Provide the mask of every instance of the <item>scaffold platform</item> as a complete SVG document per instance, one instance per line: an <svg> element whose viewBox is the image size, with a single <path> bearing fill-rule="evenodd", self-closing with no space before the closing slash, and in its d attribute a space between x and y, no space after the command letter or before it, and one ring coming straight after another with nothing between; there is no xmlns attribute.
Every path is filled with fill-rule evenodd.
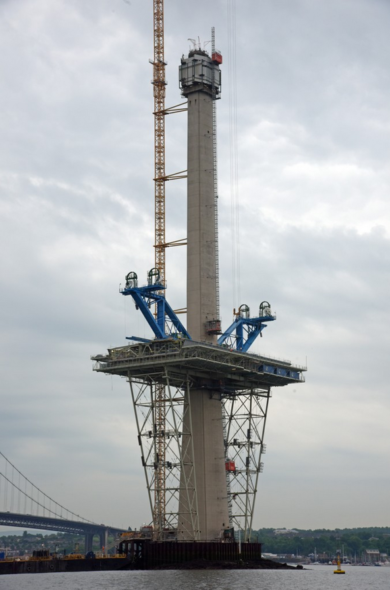
<svg viewBox="0 0 390 590"><path fill-rule="evenodd" d="M195 386L228 392L276 386L282 386L294 383L304 382L303 372L306 371L306 367L294 365L290 362L256 354L245 353L215 345L183 339L166 339L138 343L116 348L108 349L108 354L92 356L91 360L95 361L93 369L98 372L142 379L150 376L157 382L165 383L164 375L168 370L171 384L176 376L178 381L182 381L184 376L190 377Z"/></svg>

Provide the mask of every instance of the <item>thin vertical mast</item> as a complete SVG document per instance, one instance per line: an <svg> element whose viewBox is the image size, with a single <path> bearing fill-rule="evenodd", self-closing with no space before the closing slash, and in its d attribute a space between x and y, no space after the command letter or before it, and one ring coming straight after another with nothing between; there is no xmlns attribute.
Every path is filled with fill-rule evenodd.
<svg viewBox="0 0 390 590"><path fill-rule="evenodd" d="M217 112L216 105L217 95L216 88L215 71L213 71L213 87L212 91L213 105L213 145L214 167L214 204L215 208L214 212L215 216L215 267L216 289L216 319L220 320L220 305L219 282L219 253L218 230L218 180L217 157ZM215 27L212 27L212 57L213 59L216 51L215 38Z"/></svg>
<svg viewBox="0 0 390 590"><path fill-rule="evenodd" d="M160 279L164 284L165 280L165 178L165 88L166 85L165 76L164 44L164 0L154 0L154 57L153 68L154 102L155 140L155 174L154 178L155 182L155 261L156 267L160 272Z"/></svg>
<svg viewBox="0 0 390 590"><path fill-rule="evenodd" d="M154 90L154 116L155 166L154 176L155 188L155 267L159 270L161 283L165 284L166 279L165 264L165 182L166 178L165 167L165 86L164 31L164 0L153 0L154 38L153 80ZM154 499L154 511L153 515L155 538L161 540L166 521L165 461L166 457L165 436L165 419L166 415L165 398L165 387L160 385L154 385L155 410L155 466Z"/></svg>

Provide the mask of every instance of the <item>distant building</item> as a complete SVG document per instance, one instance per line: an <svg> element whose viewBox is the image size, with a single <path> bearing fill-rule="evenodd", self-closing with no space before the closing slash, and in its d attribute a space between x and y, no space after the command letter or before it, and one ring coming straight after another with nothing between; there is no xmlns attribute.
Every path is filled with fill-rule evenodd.
<svg viewBox="0 0 390 590"><path fill-rule="evenodd" d="M363 555L364 557L364 561L367 562L371 563L375 563L380 561L380 553L378 549L366 549Z"/></svg>
<svg viewBox="0 0 390 590"><path fill-rule="evenodd" d="M285 529L274 529L274 535L280 535L289 536L293 536L298 534L298 531L294 529L289 529L283 528Z"/></svg>
<svg viewBox="0 0 390 590"><path fill-rule="evenodd" d="M262 552L262 557L266 559L276 559L278 557L277 554L271 553L266 553Z"/></svg>

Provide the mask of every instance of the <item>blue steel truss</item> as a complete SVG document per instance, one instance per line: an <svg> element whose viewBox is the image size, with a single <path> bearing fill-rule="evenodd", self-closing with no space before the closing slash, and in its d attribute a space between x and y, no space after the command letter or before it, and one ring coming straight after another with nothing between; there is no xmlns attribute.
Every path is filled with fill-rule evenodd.
<svg viewBox="0 0 390 590"><path fill-rule="evenodd" d="M157 282L156 283L141 287L130 285L119 291L125 296L131 295L137 307L142 313L155 335L157 339L176 338L186 338L191 340L191 337L161 292L165 290L165 286ZM127 339L145 342L149 340L132 336ZM156 315L151 310L152 306L156 306Z"/></svg>
<svg viewBox="0 0 390 590"><path fill-rule="evenodd" d="M162 293L166 288L160 281L160 272L155 268L148 272L148 285L139 287L137 274L133 272L127 274L125 288L119 291L125 296L132 296L137 309L141 311L157 339L180 338L193 340L173 310ZM220 346L242 352L247 352L253 343L266 326L267 322L273 321L277 318L271 314L271 308L269 303L265 301L260 304L259 317L249 318L249 306L241 305L234 321L231 325L220 337L216 343ZM151 340L132 336L126 339L144 342L148 342ZM150 310L154 306L154 313Z"/></svg>
<svg viewBox="0 0 390 590"><path fill-rule="evenodd" d="M276 320L276 317L271 315L261 316L262 317L252 318L237 317L236 319L226 331L222 334L218 340L218 345L231 349L243 352L247 352L257 337L261 334L263 329L267 327L265 323Z"/></svg>

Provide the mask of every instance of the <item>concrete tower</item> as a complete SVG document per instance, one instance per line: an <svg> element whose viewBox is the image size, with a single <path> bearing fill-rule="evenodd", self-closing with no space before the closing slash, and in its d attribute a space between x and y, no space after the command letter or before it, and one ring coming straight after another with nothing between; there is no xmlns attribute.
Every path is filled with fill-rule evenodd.
<svg viewBox="0 0 390 590"><path fill-rule="evenodd" d="M187 329L194 341L215 343L219 322L217 311L216 242L215 221L213 126L213 101L219 95L221 86L220 59L219 55L210 56L200 49L193 49L186 58L182 58L179 74L182 93L188 100L188 186L187 209ZM194 452L195 478L193 484L196 489L199 521L199 540L210 541L220 539L222 530L229 526L222 415L220 393L209 389L205 381L205 389L191 389L189 394L192 419L192 428L187 424L188 431L192 431ZM186 540L188 526L184 498L180 499L179 506L179 539ZM181 531L180 523L186 524Z"/></svg>
<svg viewBox="0 0 390 590"><path fill-rule="evenodd" d="M226 528L238 527L243 535L243 555L260 557L260 545L249 543L252 526L259 475L262 470L262 456L265 450L264 437L271 387L303 382L305 367L247 352L268 321L274 321L268 301L260 303L259 316L251 318L248 310L239 314L217 342L215 337L220 333L217 268L215 182L216 177L215 154L216 150L213 111L221 89L220 69L221 56L213 51L212 57L200 49L195 49L180 61L180 87L188 102L188 259L187 298L188 332L161 293L166 287L156 279L155 268L148 275L148 285L139 286L136 272L126 274L126 284L120 293L132 297L154 333L155 339L131 337L135 342L92 357L95 371L125 377L129 383L135 413L141 457L154 524L154 537L159 541L169 541L164 547L158 542L155 546L158 558L184 556L195 560L204 549L209 556L222 552L230 559L238 556L234 544L215 547L212 541L233 540ZM175 544L176 532L178 541L207 541L211 544L200 547L198 543ZM155 506L158 501L163 508L157 520ZM163 388L166 394L162 400L155 393ZM161 428L160 409L167 427ZM163 491L162 503L155 491ZM223 411L228 426L224 432ZM150 540L140 539L141 547Z"/></svg>
<svg viewBox="0 0 390 590"><path fill-rule="evenodd" d="M193 340L215 342L215 337L212 333L212 322L217 319L216 268L215 204L214 191L213 116L213 100L220 91L220 72L218 64L213 62L206 52L201 50L192 50L187 59L183 58L180 68L180 82L182 93L188 100L188 159L187 234L188 247L187 252L187 328Z"/></svg>

